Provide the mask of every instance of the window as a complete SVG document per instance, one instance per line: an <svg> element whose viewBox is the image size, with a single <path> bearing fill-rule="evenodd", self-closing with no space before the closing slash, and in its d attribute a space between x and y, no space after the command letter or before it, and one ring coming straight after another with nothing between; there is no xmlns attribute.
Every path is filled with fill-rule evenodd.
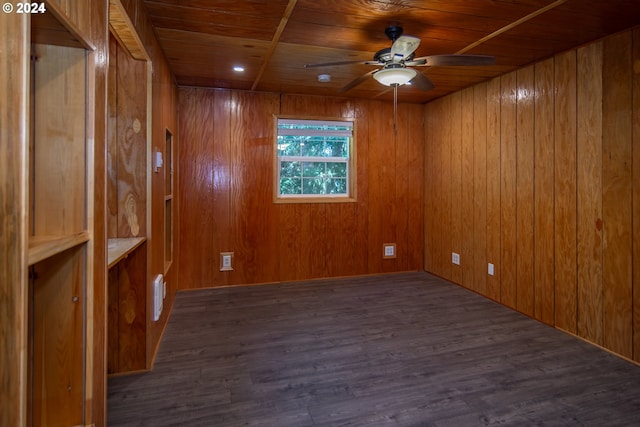
<svg viewBox="0 0 640 427"><path fill-rule="evenodd" d="M277 118L276 157L276 199L280 201L354 201L353 164L353 134L354 122L347 120L316 120L289 118Z"/></svg>

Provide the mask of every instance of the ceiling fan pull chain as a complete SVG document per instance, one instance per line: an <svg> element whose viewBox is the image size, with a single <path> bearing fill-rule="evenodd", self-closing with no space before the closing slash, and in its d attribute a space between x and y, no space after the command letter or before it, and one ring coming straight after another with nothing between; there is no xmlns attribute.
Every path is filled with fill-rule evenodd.
<svg viewBox="0 0 640 427"><path fill-rule="evenodd" d="M398 84L395 84L393 85L394 89L394 133L397 133L397 100Z"/></svg>

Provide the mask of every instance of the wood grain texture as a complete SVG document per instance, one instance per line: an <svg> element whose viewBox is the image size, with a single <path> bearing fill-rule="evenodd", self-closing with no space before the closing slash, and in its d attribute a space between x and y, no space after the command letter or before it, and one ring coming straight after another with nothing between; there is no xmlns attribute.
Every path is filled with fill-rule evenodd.
<svg viewBox="0 0 640 427"><path fill-rule="evenodd" d="M602 180L603 190L602 201L604 230L603 263L604 345L617 353L632 358L633 321L632 316L632 181L632 171L631 167L632 151L632 88L631 31L607 38L603 42L603 147Z"/></svg>
<svg viewBox="0 0 640 427"><path fill-rule="evenodd" d="M451 220L449 207L451 203L451 190L452 186L451 171L451 137L452 133L451 118L451 102L448 97L439 101L440 108L438 112L438 120L435 124L437 139L435 148L436 152L433 166L435 175L433 193L433 200L429 207L434 213L434 222L432 230L439 229L440 233L433 233L433 244L437 251L435 259L435 269L442 278L450 279L452 275L451 252Z"/></svg>
<svg viewBox="0 0 640 427"><path fill-rule="evenodd" d="M106 119L107 123L106 148L107 176L107 238L118 238L118 210L119 208L118 199L118 118L117 110L118 106L117 101L118 50L118 42L110 32L109 37L109 53L107 95L107 115Z"/></svg>
<svg viewBox="0 0 640 427"><path fill-rule="evenodd" d="M5 15L0 23L0 51L5 52L0 57L0 99L0 120L2 127L0 134L0 226L0 253L5 254L0 260L0 352L0 399L2 407L0 411L0 425L25 425L27 421L27 349L28 333L25 321L28 317L28 279L26 270L28 243L28 159L29 136L25 124L28 120L29 90L29 46L28 35L29 23L26 15Z"/></svg>
<svg viewBox="0 0 640 427"><path fill-rule="evenodd" d="M420 127L424 113L423 106L401 105L398 136L393 135L392 105L380 102L293 95L258 94L230 91L183 88L180 92L180 118L181 140L191 141L179 148L180 181L181 249L179 253L181 285L184 289L232 284L256 283L349 275L422 268L423 248L423 134ZM273 204L273 114L294 114L304 116L354 117L356 121L357 200L351 203L333 204L311 203ZM218 256L221 251L235 252L233 272L217 273ZM397 243L399 259L382 260L382 243Z"/></svg>
<svg viewBox="0 0 640 427"><path fill-rule="evenodd" d="M555 107L554 182L554 206L555 242L554 250L555 314L555 326L573 333L577 333L577 269L576 264L577 248L576 175L577 111L576 94L577 64L576 51L571 51L555 57L555 77L556 87L554 103Z"/></svg>
<svg viewBox="0 0 640 427"><path fill-rule="evenodd" d="M356 1L338 5L330 1L295 1L274 1L263 4L252 0L232 2L185 2L147 0L139 3L127 0L124 5L134 4L147 10L159 40L180 85L318 95L335 96L341 87L366 72L359 67L326 67L332 76L330 82L318 86L315 71L302 69L303 64L350 60L370 60L378 49L390 47L383 30L392 21L402 24L406 33L423 39L415 56L464 52L497 55L497 64L488 67L435 67L426 71L436 84L435 90L425 91L409 87L401 88L404 102L422 104L558 53L638 24L640 6L629 0L593 1L550 1L497 2L487 14L487 0L421 3L417 2L395 3ZM392 90L382 93L373 78L349 92L349 96L365 99L392 100ZM245 73L231 73L232 67L241 61L245 66ZM216 46L216 49L202 49L202 46ZM279 42L273 45L274 33Z"/></svg>
<svg viewBox="0 0 640 427"><path fill-rule="evenodd" d="M634 44L635 29L556 56L500 78L500 83L486 87L487 123L465 128L465 94L472 90L485 91L477 86L455 94L462 98L461 154L462 186L465 192L465 144L478 141L486 133L486 176L474 166L474 177L487 177L487 211L491 203L491 194L500 194L499 215L487 213L487 228L492 219L499 232L499 265L500 283L499 302L553 326L570 332L628 358L636 357L638 304L634 291L637 287L635 243L637 207L635 203L637 166L635 143L638 108L634 96L638 83L637 49ZM464 230L464 218L460 222L465 241L476 254L489 249L490 233L487 229L487 241L467 237L476 228ZM426 214L425 260L435 259L434 247L430 243L440 231ZM442 134L441 128L428 131L425 155L427 168L441 155L430 137ZM426 105L425 116L448 117L447 108L458 108L444 101L451 96ZM446 170L435 168L426 172L425 179L437 184L448 175ZM499 123L499 150L490 146L496 135L491 123ZM461 284L471 289L484 284L475 276L473 282ZM463 193L462 200L478 197L477 189L470 194ZM490 99L498 94L499 115ZM498 175L500 190L489 188ZM434 264L424 264L427 270L438 274ZM462 208L478 216L477 208ZM450 174L457 175L454 162ZM455 184L450 190L455 198Z"/></svg>
<svg viewBox="0 0 640 427"><path fill-rule="evenodd" d="M501 260L500 268L501 282L501 303L512 308L516 308L517 297L516 279L517 281L516 256L517 247L516 218L517 207L516 200L516 96L517 91L516 72L501 76L501 156L500 160L501 170Z"/></svg>
<svg viewBox="0 0 640 427"><path fill-rule="evenodd" d="M434 274L438 274L434 267L434 258L436 254L433 241L434 235L433 231L435 218L434 211L431 206L435 205L435 201L434 192L436 188L435 182L436 174L433 166L435 162L434 157L435 150L433 146L436 140L435 136L435 132L437 120L436 108L439 101L428 103L425 107L425 125L424 129L425 139L425 155L424 159L425 179L424 206L424 269Z"/></svg>
<svg viewBox="0 0 640 427"><path fill-rule="evenodd" d="M486 190L487 198L486 207L487 225L486 258L487 262L494 264L494 276L487 275L486 296L496 301L500 301L501 287L501 277L500 273L501 267L501 216L500 183L501 175L500 162L501 136L500 132L501 110L500 96L501 92L501 82L499 78L495 78L487 83L487 134L486 157Z"/></svg>
<svg viewBox="0 0 640 427"><path fill-rule="evenodd" d="M118 226L117 237L135 237L147 235L147 211L148 207L147 180L147 136L149 131L147 127L147 62L136 60L119 44L117 50L117 59L116 92L117 101L116 105L117 174Z"/></svg>
<svg viewBox="0 0 640 427"><path fill-rule="evenodd" d="M230 202L234 212L230 220L232 234L230 240L235 256L234 276L232 283L244 283L271 282L277 280L277 257L272 256L277 252L277 228L273 225L278 224L277 213L272 203L273 183L272 175L264 172L271 170L273 163L274 126L273 115L279 111L279 97L274 94L257 94L242 92L235 92L231 95L230 124L231 156L229 167L233 182L230 195Z"/></svg>
<svg viewBox="0 0 640 427"><path fill-rule="evenodd" d="M383 259L381 255L384 243L393 243L396 239L397 207L394 203L396 195L395 184L396 169L398 165L395 153L397 144L395 135L393 131L393 108L391 104L378 101L369 101L370 114L369 118L370 135L377 135L377 138L370 138L369 145L369 187L368 198L369 202L368 217L369 233L368 248L368 268L370 273L379 273L395 271L396 259Z"/></svg>
<svg viewBox="0 0 640 427"><path fill-rule="evenodd" d="M473 241L474 251L473 258L474 280L474 290L483 295L487 295L487 186L487 90L487 84L483 83L474 86L473 117L473 187Z"/></svg>
<svg viewBox="0 0 640 427"><path fill-rule="evenodd" d="M86 94L85 77L86 70L85 51L80 49L45 45L35 45L34 84L35 99L34 112L33 137L35 142L32 154L34 171L32 200L34 211L32 220L34 236L59 236L76 233L86 229L86 212L85 163L87 153L85 143L85 98ZM60 105L61 96L65 105Z"/></svg>
<svg viewBox="0 0 640 427"><path fill-rule="evenodd" d="M579 49L577 53L577 116L576 183L577 193L576 200L578 214L577 221L577 334L592 342L603 345L603 263L602 169L603 157L602 134L603 130L602 113L603 88L602 77L602 44L598 43Z"/></svg>
<svg viewBox="0 0 640 427"><path fill-rule="evenodd" d="M570 336L427 273L409 273L254 286L180 292L153 372L139 376L110 378L109 387L109 426L151 425L158 426L264 425L277 426L358 425L390 426L503 424L508 425L632 425L636 423L640 388L640 370L634 365Z"/></svg>
<svg viewBox="0 0 640 427"><path fill-rule="evenodd" d="M109 286L117 287L117 314L117 351L112 351L118 355L117 364L118 371L108 373L118 373L142 370L148 367L147 358L147 314L151 307L147 308L147 242L141 245L125 259L118 264L117 283L109 283Z"/></svg>
<svg viewBox="0 0 640 427"><path fill-rule="evenodd" d="M462 285L469 289L474 289L474 244L473 240L474 230L474 215L469 215L470 212L474 212L474 196L473 191L474 169L473 165L474 157L473 137L474 131L474 92L473 88L469 88L462 91L461 97L462 115L462 189L463 193L462 206L462 231L463 237L462 246L460 254L460 263L462 270Z"/></svg>
<svg viewBox="0 0 640 427"><path fill-rule="evenodd" d="M33 361L32 418L33 425L78 425L82 423L84 412L84 352L76 350L84 344L84 309L86 291L84 287L85 278L86 244L64 252L35 265L32 295L33 326L33 340L31 357Z"/></svg>
<svg viewBox="0 0 640 427"><path fill-rule="evenodd" d="M549 59L534 65L535 81L535 102L534 133L535 137L534 158L534 285L534 317L547 324L554 325L554 217L550 214L554 207L554 131L555 127L554 104L554 59Z"/></svg>
<svg viewBox="0 0 640 427"><path fill-rule="evenodd" d="M533 317L534 309L534 184L534 149L535 145L534 122L534 106L535 78L533 65L517 70L517 77L518 93L516 103L516 112L517 116L516 129L516 205L517 209L516 222L517 249L516 253L517 267L517 310Z"/></svg>
<svg viewBox="0 0 640 427"><path fill-rule="evenodd" d="M634 29L633 34L632 54L633 62L633 134L632 151L633 155L632 160L633 169L632 176L633 193L632 197L633 201L633 216L632 220L633 224L633 247L632 251L633 255L633 346L633 361L640 361L640 61L640 29Z"/></svg>
<svg viewBox="0 0 640 427"><path fill-rule="evenodd" d="M223 138L228 128L229 118L222 113L214 115L213 107L228 102L228 94L216 104L215 100L220 92L190 88L184 88L179 91L179 125L181 138L185 143L180 144L178 149L180 173L178 191L180 195L180 217L181 225L179 263L179 274L181 278L181 288L186 289L211 284L212 266L218 264L215 249L222 248L218 252L231 250L227 247L229 227L222 223L214 239L214 221L228 220L224 214L229 205L228 193L230 184L228 166L228 143ZM212 252L208 248L215 242L219 243ZM228 284L226 280L219 278L217 283ZM214 132L220 132L220 138L214 138ZM214 185L218 188L214 199ZM221 213L217 216L213 206ZM185 141L198 141L198 144ZM198 191L189 191L197 187Z"/></svg>
<svg viewBox="0 0 640 427"><path fill-rule="evenodd" d="M463 192L462 181L463 177L462 164L462 96L459 91L451 96L451 113L449 126L451 127L451 193L450 218L451 252L461 253L463 237L463 221L464 213L462 205L463 203ZM451 266L451 280L455 283L462 284L462 267L451 263L450 254L445 254ZM430 235L435 234L432 226L428 231ZM424 157L429 157L431 153L427 150ZM424 268L428 271L433 271L426 268Z"/></svg>

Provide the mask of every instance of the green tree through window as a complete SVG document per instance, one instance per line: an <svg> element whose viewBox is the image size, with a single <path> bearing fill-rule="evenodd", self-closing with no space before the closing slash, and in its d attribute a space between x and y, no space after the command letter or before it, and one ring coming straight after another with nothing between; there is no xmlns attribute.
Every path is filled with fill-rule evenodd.
<svg viewBox="0 0 640 427"><path fill-rule="evenodd" d="M353 121L334 121L287 119L279 118L277 126L277 149L278 197L282 198L309 197L350 197L350 178L351 150L353 135Z"/></svg>

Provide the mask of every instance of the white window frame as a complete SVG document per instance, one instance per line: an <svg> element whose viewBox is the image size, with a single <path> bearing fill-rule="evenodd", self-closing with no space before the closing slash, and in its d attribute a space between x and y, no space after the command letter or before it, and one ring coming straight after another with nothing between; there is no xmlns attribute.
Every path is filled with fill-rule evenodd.
<svg viewBox="0 0 640 427"><path fill-rule="evenodd" d="M274 203L319 203L352 202L356 200L355 190L356 186L355 181L355 120L351 119L290 116L275 115L274 122L275 133L274 140ZM346 163L347 194L280 194L280 181L281 163L286 161L303 162ZM350 138L348 157L297 156L279 156L278 139L279 135L326 136L346 136ZM312 123L320 125L331 125L350 126L351 130L313 130L279 129L278 125L282 122L297 124L305 124Z"/></svg>

